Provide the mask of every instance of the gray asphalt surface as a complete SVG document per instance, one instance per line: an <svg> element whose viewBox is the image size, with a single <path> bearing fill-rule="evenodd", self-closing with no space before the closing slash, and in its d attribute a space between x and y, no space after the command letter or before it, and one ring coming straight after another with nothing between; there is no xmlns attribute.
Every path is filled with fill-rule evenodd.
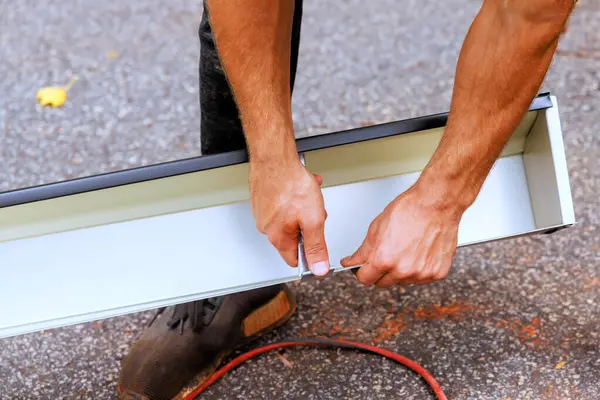
<svg viewBox="0 0 600 400"><path fill-rule="evenodd" d="M459 250L450 276L445 281L424 287L375 291L361 287L350 274L320 282L296 284L300 309L290 323L261 342L318 334L372 341L418 361L436 376L450 399L589 399L600 399L600 266L597 210L600 196L600 149L598 113L600 101L600 0L585 0L577 10L543 88L558 94L578 225L551 236L523 238ZM196 33L201 13L198 0L103 2L96 1L0 0L0 191L19 187L199 155L199 134L197 69L198 43ZM306 1L299 72L294 97L294 118L299 136L446 111L449 105L455 64L461 42L481 2L465 0L369 0ZM149 312L0 341L0 399L114 399L120 360L153 314ZM412 372L372 356L326 350L286 351L292 369L271 354L238 368L204 395L206 399L243 398L337 399L342 398L428 399L432 396ZM38 87L66 83L75 72L80 76L64 109L40 109L33 100ZM118 52L118 58L109 58L110 51Z"/></svg>

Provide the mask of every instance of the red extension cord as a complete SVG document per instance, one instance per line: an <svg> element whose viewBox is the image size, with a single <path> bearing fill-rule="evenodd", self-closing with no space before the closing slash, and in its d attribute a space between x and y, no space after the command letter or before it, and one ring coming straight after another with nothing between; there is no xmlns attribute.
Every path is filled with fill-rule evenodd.
<svg viewBox="0 0 600 400"><path fill-rule="evenodd" d="M302 347L306 346L321 347L334 347L359 350L376 354L383 356L405 366L420 375L428 384L436 396L438 400L448 400L439 384L431 374L421 366L415 362L403 356L388 350L374 346L345 340L340 340L324 339L298 340L271 344L252 350L237 357L213 373L205 383L192 392L185 396L182 400L193 400L203 392L211 385L236 367L248 360L267 352L274 350L291 347Z"/></svg>

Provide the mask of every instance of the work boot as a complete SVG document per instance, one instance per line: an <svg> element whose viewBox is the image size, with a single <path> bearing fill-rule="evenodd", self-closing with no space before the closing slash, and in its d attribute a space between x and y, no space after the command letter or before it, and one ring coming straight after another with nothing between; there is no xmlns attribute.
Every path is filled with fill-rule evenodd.
<svg viewBox="0 0 600 400"><path fill-rule="evenodd" d="M119 400L185 400L196 389L201 386L216 369L224 358L238 347L271 331L287 322L294 312L296 307L295 298L287 285L278 285L179 305L158 313L150 326L134 344L129 353L124 359L118 386Z"/></svg>

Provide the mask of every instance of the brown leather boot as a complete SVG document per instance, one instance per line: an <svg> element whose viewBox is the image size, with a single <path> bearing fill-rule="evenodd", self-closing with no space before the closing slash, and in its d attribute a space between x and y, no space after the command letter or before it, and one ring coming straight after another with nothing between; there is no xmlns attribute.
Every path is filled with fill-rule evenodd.
<svg viewBox="0 0 600 400"><path fill-rule="evenodd" d="M183 304L173 307L170 318L161 312L139 339L133 345L128 355L124 358L118 388L119 400L164 400L181 399L203 384L216 369L223 359L239 346L247 343L282 325L289 320L296 308L295 298L287 285L278 285L221 297Z"/></svg>

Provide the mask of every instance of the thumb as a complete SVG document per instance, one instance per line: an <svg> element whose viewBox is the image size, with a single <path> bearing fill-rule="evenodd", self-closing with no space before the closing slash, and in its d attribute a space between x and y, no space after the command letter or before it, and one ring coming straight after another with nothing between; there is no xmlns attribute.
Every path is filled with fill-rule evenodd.
<svg viewBox="0 0 600 400"><path fill-rule="evenodd" d="M350 267L365 264L368 259L369 253L369 246L365 240L358 249L350 256L344 257L340 262L343 267Z"/></svg>
<svg viewBox="0 0 600 400"><path fill-rule="evenodd" d="M321 223L302 227L302 233L304 241L304 249L307 262L311 271L314 275L321 276L327 275L330 268L328 252L324 235L324 221Z"/></svg>

